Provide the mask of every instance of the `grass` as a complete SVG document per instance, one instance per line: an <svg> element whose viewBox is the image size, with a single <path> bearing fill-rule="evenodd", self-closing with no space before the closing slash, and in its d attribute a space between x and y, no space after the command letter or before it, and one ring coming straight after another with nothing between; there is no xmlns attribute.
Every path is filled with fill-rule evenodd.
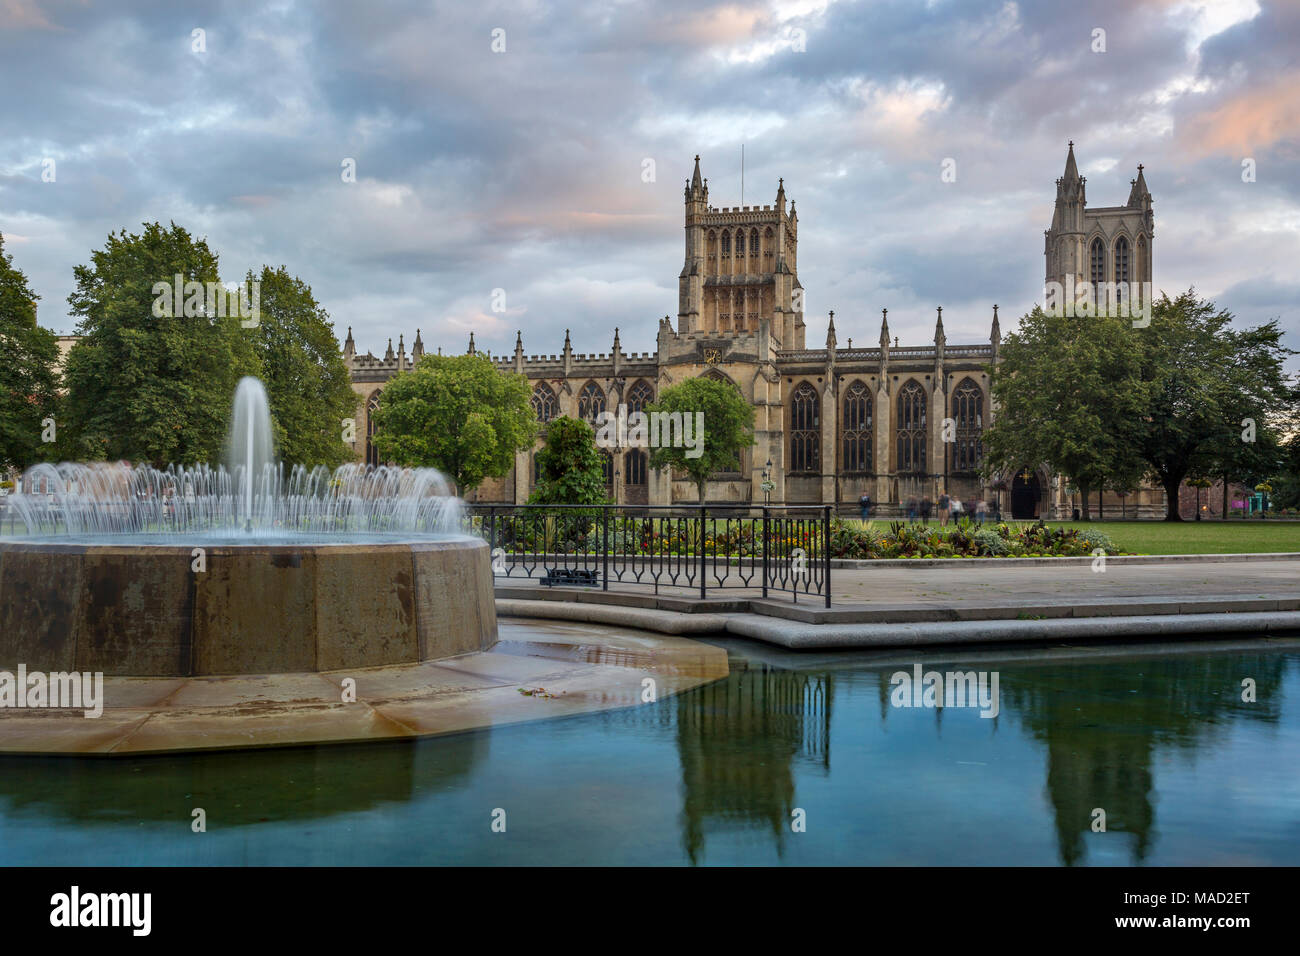
<svg viewBox="0 0 1300 956"><path fill-rule="evenodd" d="M1206 553L1221 554L1243 554L1269 552L1300 552L1300 521L1247 520L1168 523L1153 521L1049 522L1052 527L1092 528L1106 533L1121 551L1153 555Z"/></svg>

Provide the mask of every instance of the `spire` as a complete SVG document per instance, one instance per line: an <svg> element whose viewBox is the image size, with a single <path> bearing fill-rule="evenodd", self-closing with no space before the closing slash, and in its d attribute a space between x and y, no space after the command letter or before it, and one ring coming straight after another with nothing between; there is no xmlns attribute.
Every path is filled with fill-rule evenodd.
<svg viewBox="0 0 1300 956"><path fill-rule="evenodd" d="M405 370L406 362L403 336L399 333L399 341L397 355L398 367L399 371Z"/></svg>
<svg viewBox="0 0 1300 956"><path fill-rule="evenodd" d="M942 345L946 340L942 319L942 305L937 308L937 317L935 335L935 341L936 345Z"/></svg>
<svg viewBox="0 0 1300 956"><path fill-rule="evenodd" d="M476 354L476 348L474 338L474 334L472 330L469 338L468 349L467 354L471 355Z"/></svg>
<svg viewBox="0 0 1300 956"><path fill-rule="evenodd" d="M1000 331L1000 327L998 315L998 304L993 304L993 316L990 340L996 347L1000 342L1001 338Z"/></svg>
<svg viewBox="0 0 1300 956"><path fill-rule="evenodd" d="M348 333L344 345L344 354L345 358L351 358L355 353L355 345L351 327L348 327Z"/></svg>
<svg viewBox="0 0 1300 956"><path fill-rule="evenodd" d="M889 330L887 322L887 309L882 309L882 322L879 341L882 351L887 351L890 339Z"/></svg>
<svg viewBox="0 0 1300 956"><path fill-rule="evenodd" d="M829 313L828 329L826 341L826 347L828 351L833 352L836 347L837 342L834 323L834 313L832 309Z"/></svg>
<svg viewBox="0 0 1300 956"><path fill-rule="evenodd" d="M1066 182L1079 180L1078 170L1073 148L1073 143L1071 139L1068 145L1068 151L1065 169L1063 178Z"/></svg>
<svg viewBox="0 0 1300 956"><path fill-rule="evenodd" d="M613 356L619 353L621 346L620 347L619 331L618 327L615 327L612 351Z"/></svg>
<svg viewBox="0 0 1300 956"><path fill-rule="evenodd" d="M398 350L397 354L400 356L404 356L405 352L404 345L404 335L399 333L399 339Z"/></svg>
<svg viewBox="0 0 1300 956"><path fill-rule="evenodd" d="M1132 187L1127 204L1129 208L1139 208L1150 195L1143 172L1145 166L1138 164L1138 177L1131 181Z"/></svg>
<svg viewBox="0 0 1300 956"><path fill-rule="evenodd" d="M394 354L392 346L391 337L388 340L387 349L385 355L385 361L390 362L394 361Z"/></svg>
<svg viewBox="0 0 1300 956"><path fill-rule="evenodd" d="M692 192L699 192L703 190L703 184L701 176L701 172L699 163L700 158L697 153L695 160L694 170L691 182L691 188Z"/></svg>
<svg viewBox="0 0 1300 956"><path fill-rule="evenodd" d="M779 211L784 211L784 206L786 198L783 182L783 178L780 177L778 191L776 197L776 206Z"/></svg>
<svg viewBox="0 0 1300 956"><path fill-rule="evenodd" d="M424 346L421 337L420 331L417 327L417 333L413 343L412 354L413 361L417 361L424 356Z"/></svg>
<svg viewBox="0 0 1300 956"><path fill-rule="evenodd" d="M523 351L521 330L517 330L517 335L515 349L516 354L521 354Z"/></svg>

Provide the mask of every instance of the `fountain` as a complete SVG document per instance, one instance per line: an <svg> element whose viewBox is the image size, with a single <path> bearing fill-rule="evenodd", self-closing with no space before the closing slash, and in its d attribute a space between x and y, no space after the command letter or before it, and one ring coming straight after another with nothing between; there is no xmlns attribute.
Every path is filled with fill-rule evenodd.
<svg viewBox="0 0 1300 956"><path fill-rule="evenodd" d="M284 466L275 460L267 395L260 381L245 377L236 391L224 464L157 467L122 462L42 464L27 469L18 492L9 497L11 535L0 538L0 667L22 663L32 670L160 677L285 673L415 663L482 650L495 644L497 631L487 544L461 533L461 504L437 470L346 465L334 470Z"/></svg>

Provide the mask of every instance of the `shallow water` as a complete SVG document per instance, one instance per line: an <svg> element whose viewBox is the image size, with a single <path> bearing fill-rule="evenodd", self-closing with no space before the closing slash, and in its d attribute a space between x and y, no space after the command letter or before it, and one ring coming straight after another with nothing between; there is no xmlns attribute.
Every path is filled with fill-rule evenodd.
<svg viewBox="0 0 1300 956"><path fill-rule="evenodd" d="M1011 650L802 656L731 643L733 674L724 681L638 708L403 743L127 759L0 758L0 864L21 864L917 864L1153 865L1300 864L1300 640L1276 640L1213 644ZM984 719L976 708L893 707L890 676L919 662L924 670L998 672L1000 712ZM191 832L192 809L206 810L207 833ZM1257 703L1243 703L1241 681L1256 681ZM1107 832L1092 832L1095 808L1106 810ZM792 813L806 814L806 832L792 832ZM497 809L505 810L506 833L491 830Z"/></svg>

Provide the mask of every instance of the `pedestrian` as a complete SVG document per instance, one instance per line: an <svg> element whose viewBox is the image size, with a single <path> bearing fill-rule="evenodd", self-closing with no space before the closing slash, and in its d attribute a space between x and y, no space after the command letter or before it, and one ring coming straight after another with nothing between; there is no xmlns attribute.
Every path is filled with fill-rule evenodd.
<svg viewBox="0 0 1300 956"><path fill-rule="evenodd" d="M932 509L932 503L928 496L922 498L920 505L921 520L922 526L927 526Z"/></svg>
<svg viewBox="0 0 1300 956"><path fill-rule="evenodd" d="M982 498L976 502L976 513L977 523L982 526L985 520L987 509L986 503Z"/></svg>
<svg viewBox="0 0 1300 956"><path fill-rule="evenodd" d="M950 498L946 492L940 496L938 501L939 515L939 519L941 527L946 527L950 514Z"/></svg>
<svg viewBox="0 0 1300 956"><path fill-rule="evenodd" d="M869 519L871 506L871 498L868 492L864 492L860 498L860 515L862 520L865 521Z"/></svg>
<svg viewBox="0 0 1300 956"><path fill-rule="evenodd" d="M963 509L962 502L954 497L950 501L951 516L953 523L956 524L964 510L969 511L969 509Z"/></svg>
<svg viewBox="0 0 1300 956"><path fill-rule="evenodd" d="M910 524L917 520L918 508L917 498L914 496L909 496L907 503L907 519Z"/></svg>

